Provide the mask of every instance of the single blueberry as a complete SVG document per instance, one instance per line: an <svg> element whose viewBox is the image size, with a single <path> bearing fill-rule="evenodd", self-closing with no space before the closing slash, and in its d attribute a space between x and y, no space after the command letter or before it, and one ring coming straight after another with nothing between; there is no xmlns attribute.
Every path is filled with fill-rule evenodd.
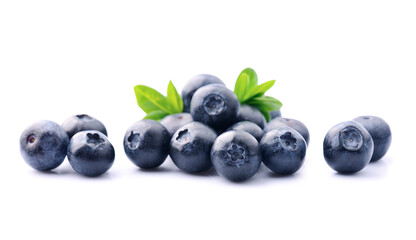
<svg viewBox="0 0 416 240"><path fill-rule="evenodd" d="M63 128L67 133L70 139L71 137L77 133L81 131L90 130L94 130L99 131L108 137L107 132L107 131L103 123L91 116L86 114L80 114L69 117L65 120L62 125Z"/></svg>
<svg viewBox="0 0 416 240"><path fill-rule="evenodd" d="M153 120L145 119L137 122L128 128L125 134L123 143L125 152L128 158L137 166L141 168L148 169L154 168L160 166L165 160L168 154L170 137L169 133L163 125L158 122Z"/></svg>
<svg viewBox="0 0 416 240"><path fill-rule="evenodd" d="M160 122L168 131L171 138L176 131L176 130L185 125L193 121L192 117L190 113L177 113L179 114L175 114L169 115L163 118Z"/></svg>
<svg viewBox="0 0 416 240"><path fill-rule="evenodd" d="M302 135L308 146L310 136L307 128L303 123L298 120L288 118L284 118L280 117L274 119L268 123L264 129L265 132L267 132L278 127L283 126L287 126L292 128Z"/></svg>
<svg viewBox="0 0 416 240"><path fill-rule="evenodd" d="M266 120L262 113L257 109L251 106L247 105L241 105L237 119L237 121L248 121L252 122L256 124L261 128L263 129L264 128L266 124Z"/></svg>
<svg viewBox="0 0 416 240"><path fill-rule="evenodd" d="M78 173L85 176L93 177L98 176L103 174L109 170L113 164L115 157L115 152L113 147L106 136L102 133L98 131L92 130L77 132L71 139L68 148L67 154L69 162L72 168Z"/></svg>
<svg viewBox="0 0 416 240"><path fill-rule="evenodd" d="M361 116L353 119L363 125L365 129L369 132L373 140L374 144L374 149L372 157L370 162L374 162L382 158L387 152L391 144L392 138L391 130L387 122L380 118L375 116Z"/></svg>
<svg viewBox="0 0 416 240"><path fill-rule="evenodd" d="M243 121L233 124L229 129L228 127L227 131L237 130L235 131L239 130L247 132L257 139L257 141L260 141L264 134L264 131L256 124L252 122L248 121Z"/></svg>
<svg viewBox="0 0 416 240"><path fill-rule="evenodd" d="M169 154L172 160L177 167L182 170L189 173L196 173L208 170L212 167L210 156L211 147L217 136L214 130L207 126L199 122L192 122L178 129L173 136L170 142L170 147Z"/></svg>
<svg viewBox="0 0 416 240"><path fill-rule="evenodd" d="M341 173L346 173L348 174L357 172L363 169L369 162L372 156L374 146L372 138L368 131L360 124L354 121L347 121L336 125L329 130L325 137L323 145L324 157L328 165L333 169Z"/></svg>
<svg viewBox="0 0 416 240"><path fill-rule="evenodd" d="M277 118L282 117L281 110L276 110L278 111L273 111L269 112L271 119L273 119Z"/></svg>
<svg viewBox="0 0 416 240"><path fill-rule="evenodd" d="M285 175L293 174L300 169L304 162L307 147L306 142L302 136L295 130L289 127L285 126L281 126L274 129L266 133L260 142L260 147L262 154L262 159L264 164L270 169L274 172L278 174Z"/></svg>
<svg viewBox="0 0 416 240"><path fill-rule="evenodd" d="M190 106L193 95L198 89L204 86L211 84L217 84L226 85L220 79L215 76L207 74L200 74L191 78L184 86L182 90L183 110L183 112L190 112Z"/></svg>
<svg viewBox="0 0 416 240"><path fill-rule="evenodd" d="M258 141L250 134L244 131L229 131L218 136L213 145L211 151L211 160L218 174L228 179L228 180L237 182L246 180L252 177L258 170L261 164L261 155Z"/></svg>
<svg viewBox="0 0 416 240"><path fill-rule="evenodd" d="M28 165L37 170L41 171L45 171L53 169L59 166L64 160L66 156L67 147L69 143L69 139L63 128L58 124L51 121L43 120L35 123L26 128L21 135L20 140L20 151L23 158Z"/></svg>
<svg viewBox="0 0 416 240"><path fill-rule="evenodd" d="M196 91L192 99L191 104L191 114L194 121L198 121L203 123L213 128L218 131L224 130L236 122L237 117L239 110L240 105L237 97L234 92L233 92L222 85L216 84L213 84L202 87Z"/></svg>

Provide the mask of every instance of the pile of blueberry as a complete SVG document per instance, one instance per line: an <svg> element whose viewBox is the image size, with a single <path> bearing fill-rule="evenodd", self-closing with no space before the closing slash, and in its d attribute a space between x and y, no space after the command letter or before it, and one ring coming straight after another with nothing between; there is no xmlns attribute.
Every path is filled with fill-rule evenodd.
<svg viewBox="0 0 416 240"><path fill-rule="evenodd" d="M21 154L26 163L35 169L41 171L47 171L56 168L61 165L67 155L70 164L76 172L83 175L92 177L101 175L110 169L113 164L115 157L115 152L113 147L107 137L107 131L104 125L98 120L88 115L82 114L69 117L61 126L53 121L42 120L35 123L25 129L21 135L20 140L20 148Z"/></svg>
<svg viewBox="0 0 416 240"><path fill-rule="evenodd" d="M160 122L150 119L140 120L127 129L124 139L124 150L129 159L140 168L154 168L160 166L169 155L175 165L181 170L188 173L198 173L206 171L214 167L218 174L232 181L243 181L248 179L256 173L262 162L273 171L278 174L292 174L301 168L305 158L307 145L309 141L309 132L305 125L299 121L281 117L280 111L274 111L270 113L272 119L268 124L262 112L250 105L241 104L236 94L227 88L221 80L212 75L202 74L194 77L188 81L182 91L183 112L166 116Z"/></svg>
<svg viewBox="0 0 416 240"><path fill-rule="evenodd" d="M253 87L252 92L230 91L222 81L213 75L202 74L194 77L187 82L180 97L171 83L168 88L168 97L164 96L152 89L142 86L136 94L139 105L148 115L128 128L125 134L123 143L126 156L137 166L144 169L151 169L160 166L169 155L175 165L181 170L188 173L199 173L214 168L218 174L231 181L237 182L249 179L256 173L262 163L278 175L289 175L295 173L303 165L310 137L307 127L301 121L281 117L279 102L270 97L264 96L264 92L274 83L261 85L251 84L249 79L245 85ZM67 156L70 164L77 173L87 176L98 176L109 170L114 162L115 151L108 139L105 126L98 120L88 115L83 114L70 117L62 125L49 121L39 121L23 131L20 140L20 150L25 161L32 167L41 171L47 171L58 167ZM351 121L340 123L329 130L324 141L324 157L329 166L340 173L354 173L360 171L371 161L377 161L385 155L391 143L391 132L387 123L380 118L373 116L362 116ZM268 102L275 107L269 109Z"/></svg>

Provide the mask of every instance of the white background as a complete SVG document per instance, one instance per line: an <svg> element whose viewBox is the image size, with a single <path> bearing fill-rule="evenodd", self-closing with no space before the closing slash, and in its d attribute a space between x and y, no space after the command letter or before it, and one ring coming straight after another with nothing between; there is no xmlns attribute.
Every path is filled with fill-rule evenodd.
<svg viewBox="0 0 416 240"><path fill-rule="evenodd" d="M0 239L233 239L277 238L282 239L378 239L415 239L416 203L415 191L416 161L414 154L415 117L411 116L416 100L412 84L416 79L416 9L414 1L148 1L14 1L0 2L0 100L1 104L0 219ZM305 163L299 172L290 177L277 177L264 167L250 180L241 184L231 183L212 172L196 175L181 173L168 158L159 170L151 171L138 170L125 156L122 145L125 129L144 116L136 103L133 87L142 83L165 93L169 79L180 89L188 79L199 73L215 74L232 89L239 72L246 67L251 67L257 71L260 82L276 79L276 84L269 93L283 102L282 115L301 120L310 129L311 139ZM74 173L67 161L51 173L36 172L25 164L19 153L18 140L23 129L34 121L46 119L62 123L68 116L81 113L90 114L105 123L116 152L115 162L111 170L100 178L85 178ZM322 152L322 141L327 131L335 124L366 114L381 116L391 125L393 140L390 150L383 159L353 176L338 175L326 165Z"/></svg>

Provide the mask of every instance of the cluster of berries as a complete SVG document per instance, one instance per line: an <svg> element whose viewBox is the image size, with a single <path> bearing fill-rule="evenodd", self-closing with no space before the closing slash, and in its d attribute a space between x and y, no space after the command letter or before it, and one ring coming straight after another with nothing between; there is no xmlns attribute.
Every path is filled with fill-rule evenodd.
<svg viewBox="0 0 416 240"><path fill-rule="evenodd" d="M277 174L284 175L292 174L299 170L304 162L309 141L309 132L306 126L298 120L282 117L279 109L281 105L276 99L264 96L264 84L257 86L257 79L252 92L230 91L222 81L213 75L201 74L189 80L183 89L180 97L171 83L168 88L168 97L166 98L148 87L141 86L136 93L139 105L148 115L128 128L125 134L123 143L126 156L138 167L146 169L156 168L162 164L169 155L175 165L184 172L197 173L206 171L214 167L218 174L231 181L243 181L252 177L257 171L262 163ZM43 171L54 169L60 165L67 155L70 164L76 172L86 176L98 176L108 171L114 162L115 154L113 147L107 138L107 131L103 124L93 117L83 114L70 117L61 126L51 121L40 121L27 128L22 134L20 140L21 153L25 161L35 169ZM380 118L372 116L364 116L337 125L330 130L324 139L324 157L330 167L341 173L354 173L360 171L371 161L376 161L386 154L391 142L391 132L387 123ZM169 100L177 104L170 108L147 96L146 91L163 103L169 106ZM175 106L180 113L169 113ZM268 100L274 108L267 107Z"/></svg>
<svg viewBox="0 0 416 240"><path fill-rule="evenodd" d="M107 137L107 131L104 125L98 120L88 115L82 114L69 117L61 126L55 122L45 120L39 121L26 128L21 135L20 140L20 151L23 158L27 164L37 170L44 171L52 170L62 164L67 155L70 164L75 171L80 174L93 177L101 175L112 167L115 157L115 152L113 147Z"/></svg>
<svg viewBox="0 0 416 240"><path fill-rule="evenodd" d="M268 123L263 113L251 105L241 103L236 93L227 88L220 79L212 75L202 74L194 77L187 82L182 91L183 113L172 114L165 117L159 122L149 119L145 119L135 123L127 129L124 139L124 147L126 155L136 165L141 168L154 168L160 166L169 155L175 165L184 172L193 173L203 172L214 167L218 174L232 181L243 181L248 179L256 173L262 162L273 171L279 174L291 174L297 171L304 162L309 134L308 130L305 125L294 119L281 118L280 111L273 111L269 113L274 119Z"/></svg>
<svg viewBox="0 0 416 240"><path fill-rule="evenodd" d="M325 160L331 168L341 173L349 174L358 172L368 165L368 163L377 161L383 157L387 152L390 146L392 139L391 131L389 125L381 118L374 116L361 116L349 121L340 123L331 128L326 135L323 146Z"/></svg>

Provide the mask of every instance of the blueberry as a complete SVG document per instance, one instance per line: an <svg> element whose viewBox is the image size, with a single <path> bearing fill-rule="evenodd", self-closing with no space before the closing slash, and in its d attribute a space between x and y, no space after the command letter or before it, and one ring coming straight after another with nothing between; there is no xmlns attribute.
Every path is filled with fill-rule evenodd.
<svg viewBox="0 0 416 240"><path fill-rule="evenodd" d="M176 131L176 130L185 125L193 121L192 117L190 113L179 113L177 114L169 115L163 118L160 122L168 131L171 138Z"/></svg>
<svg viewBox="0 0 416 240"><path fill-rule="evenodd" d="M224 130L236 122L237 116L239 109L240 105L237 97L234 92L228 89L224 86L216 84L213 84L202 87L196 91L192 99L191 104L191 111L192 117L194 121L198 121L203 123L217 130Z"/></svg>
<svg viewBox="0 0 416 240"><path fill-rule="evenodd" d="M154 168L160 166L165 160L168 154L170 137L169 133L164 126L156 121L147 119L145 120L140 120L127 129L124 138L124 149L127 156L136 166L146 169Z"/></svg>
<svg viewBox="0 0 416 240"><path fill-rule="evenodd" d="M292 128L302 135L308 146L310 136L307 128L303 123L299 121L294 119L286 118L279 117L274 119L268 123L264 129L265 133L275 128L282 126L287 126Z"/></svg>
<svg viewBox="0 0 416 240"><path fill-rule="evenodd" d="M51 121L42 120L35 123L25 129L21 135L20 140L20 151L22 156L26 163L36 170L45 171L53 169L59 166L65 160L67 147L69 143L69 139L67 135L60 125Z"/></svg>
<svg viewBox="0 0 416 240"><path fill-rule="evenodd" d="M257 139L257 141L260 141L264 134L264 131L256 124L252 122L248 121L241 121L243 122L238 122L233 125L229 128L228 127L227 131L237 130L235 131L239 130L247 132Z"/></svg>
<svg viewBox="0 0 416 240"><path fill-rule="evenodd" d="M107 131L103 123L96 119L86 114L80 114L69 117L65 120L62 125L63 128L67 133L70 139L71 137L77 133L81 131L90 130L94 130L99 131L105 135L107 136Z"/></svg>
<svg viewBox="0 0 416 240"><path fill-rule="evenodd" d="M109 170L113 164L115 157L115 153L114 149L112 145L104 134L98 131L92 130L77 132L71 139L68 148L67 154L69 162L72 168L78 173L85 176L93 177L101 175Z"/></svg>
<svg viewBox="0 0 416 240"><path fill-rule="evenodd" d="M262 113L260 111L253 107L248 105L241 105L237 119L237 121L248 121L252 122L256 124L261 128L263 129L264 128L266 124L266 120Z"/></svg>
<svg viewBox="0 0 416 240"><path fill-rule="evenodd" d="M306 142L302 136L295 130L289 127L281 126L270 131L266 133L260 142L260 147L262 154L262 159L264 164L270 169L274 172L278 174L285 175L293 174L300 169L304 162L307 147Z"/></svg>
<svg viewBox="0 0 416 240"><path fill-rule="evenodd" d="M212 167L210 156L211 147L217 136L214 130L207 126L199 122L192 122L178 129L173 136L170 142L170 147L169 154L175 165L182 170L189 173L196 173L208 170Z"/></svg>
<svg viewBox="0 0 416 240"><path fill-rule="evenodd" d="M261 155L258 141L253 136L246 132L242 131L229 131L218 136L213 145L211 152L211 160L218 174L228 179L228 180L237 182L246 180L252 177L256 173L260 166L261 162Z"/></svg>
<svg viewBox="0 0 416 240"><path fill-rule="evenodd" d="M276 110L278 111L273 111L269 112L271 119L273 119L277 118L282 117L281 110Z"/></svg>
<svg viewBox="0 0 416 240"><path fill-rule="evenodd" d="M207 74L200 74L191 78L184 86L182 90L182 97L184 109L182 110L185 112L190 112L190 104L194 93L201 87L211 84L217 84L226 85L220 79L215 76Z"/></svg>
<svg viewBox="0 0 416 240"><path fill-rule="evenodd" d="M374 151L370 162L374 162L382 158L387 152L390 146L392 139L391 131L389 125L382 119L378 117L374 116L361 116L353 119L363 125L370 134L373 140L374 144Z"/></svg>
<svg viewBox="0 0 416 240"><path fill-rule="evenodd" d="M348 121L346 122L340 123L331 128L326 135L323 144L324 156L327 163L332 169L341 173L354 173L360 171L368 164L372 156L374 145L370 134L362 125L354 121Z"/></svg>

